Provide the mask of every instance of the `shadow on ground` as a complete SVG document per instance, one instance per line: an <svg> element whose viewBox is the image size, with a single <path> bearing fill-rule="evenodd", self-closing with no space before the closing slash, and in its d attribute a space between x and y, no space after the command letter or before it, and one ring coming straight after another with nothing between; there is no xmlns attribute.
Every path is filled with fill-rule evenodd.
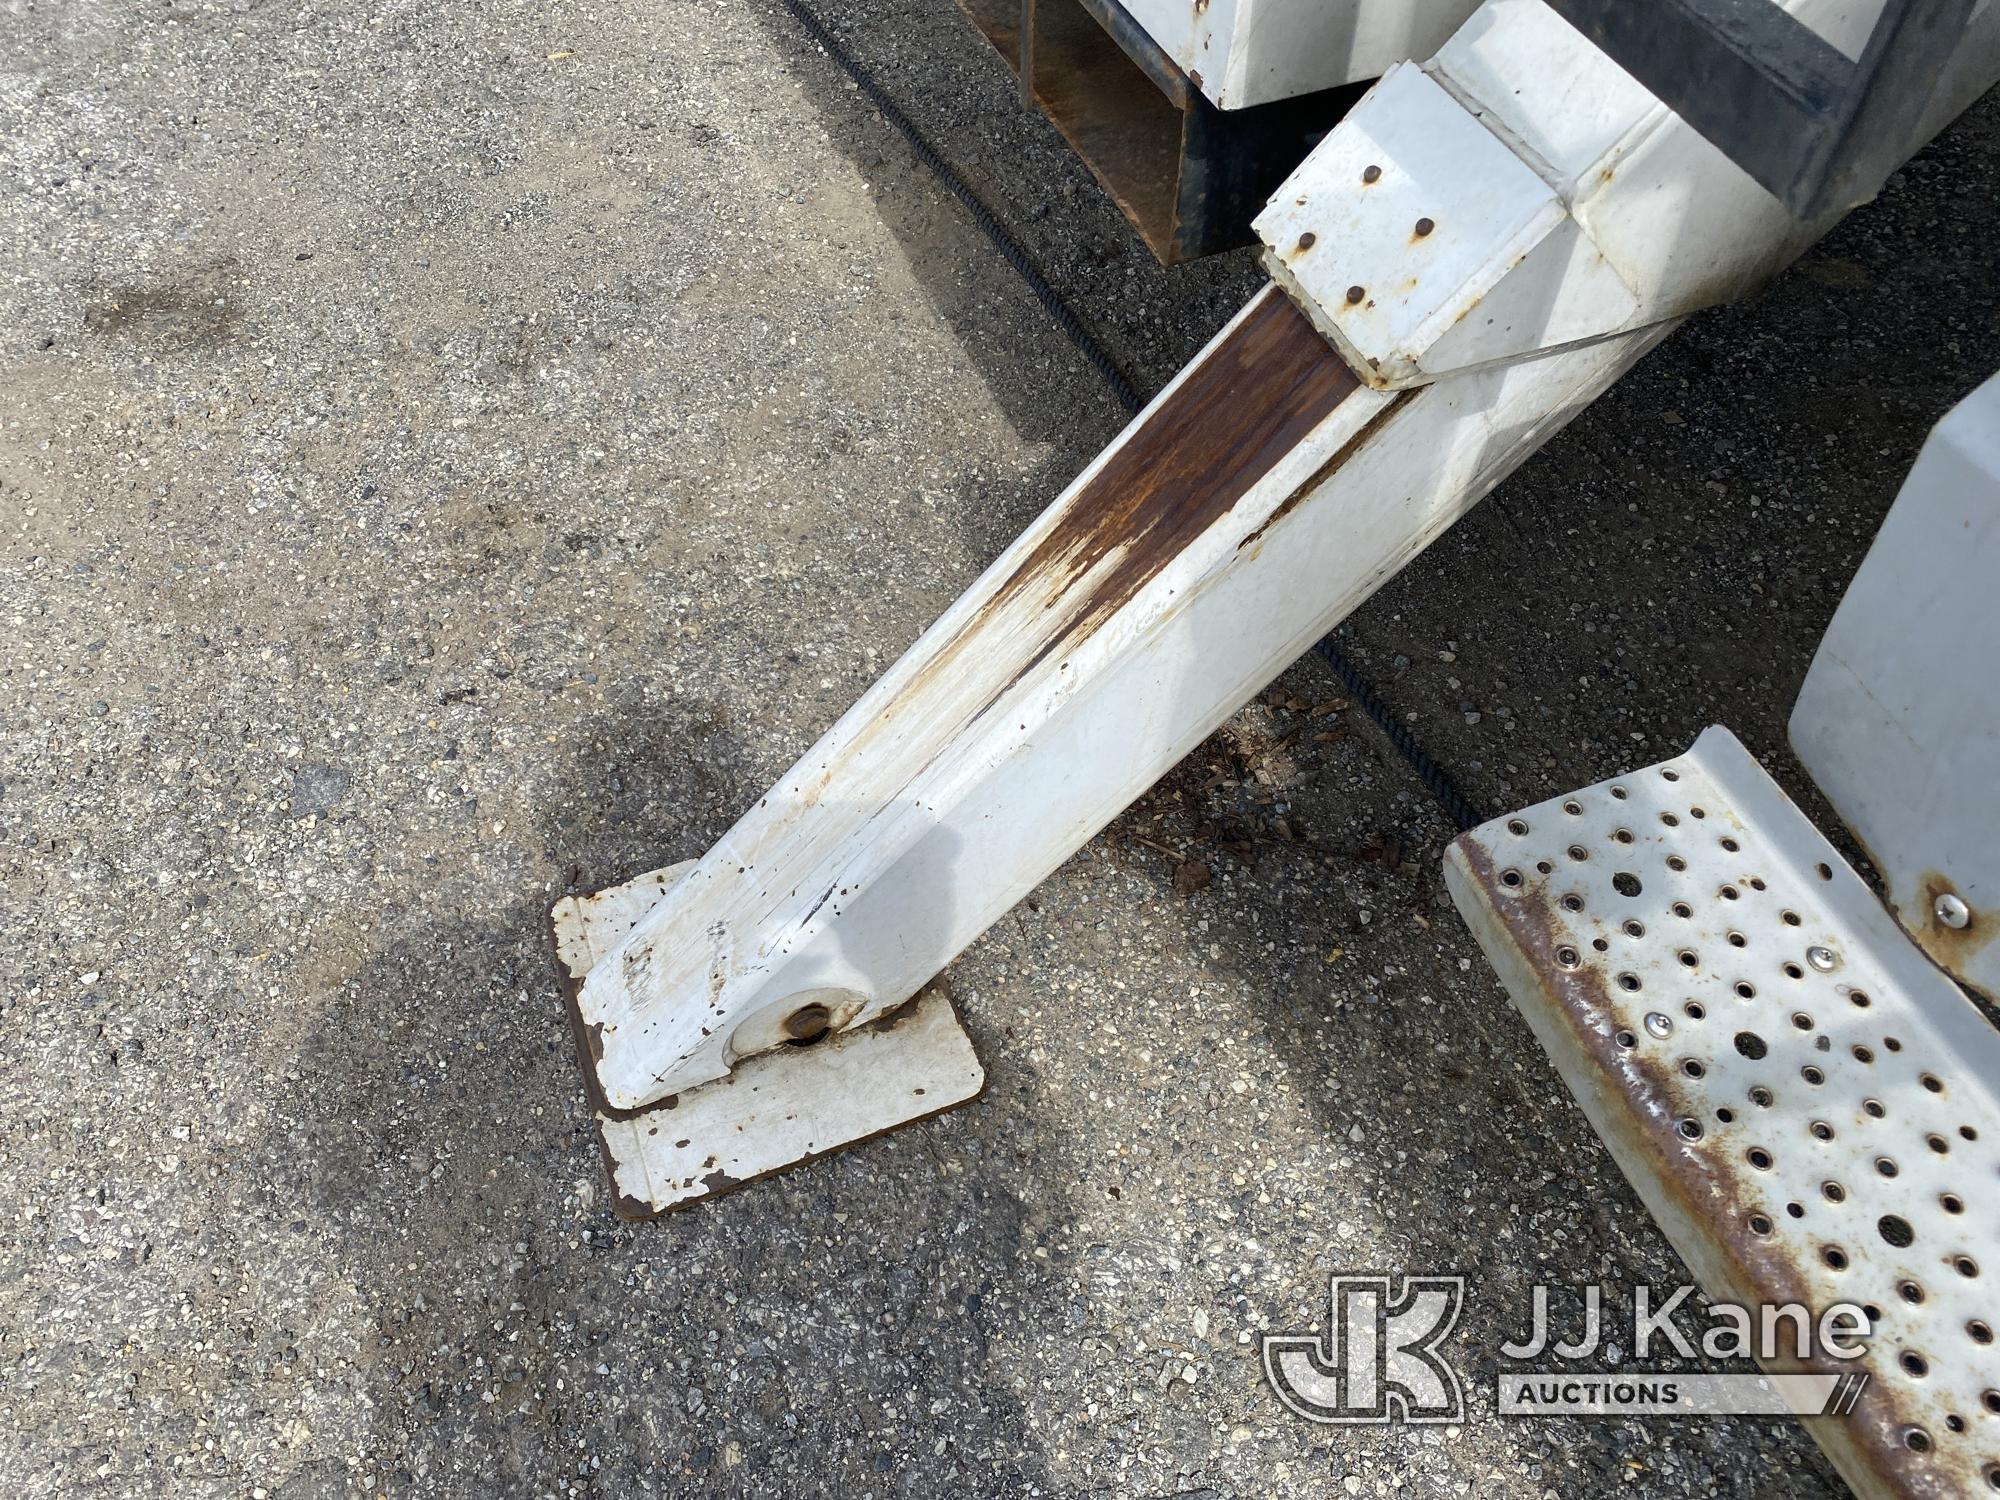
<svg viewBox="0 0 2000 1500"><path fill-rule="evenodd" d="M1061 1189L993 1166L1030 1148L1020 1131L950 1116L681 1214L635 1225L613 1220L545 938L553 888L492 909L481 881L447 878L422 910L409 912L374 960L348 980L296 1058L307 1086L284 1102L268 1144L273 1171L266 1215L310 1217L366 1311L373 1338L350 1353L370 1391L370 1448L398 1456L394 1484L527 1494L570 1472L611 1493L758 1491L816 1475L815 1494L965 1495L1051 1491L999 1349L1066 1316L1020 1267L1065 1214ZM648 719L637 701L590 725L568 756L574 772L546 788L548 859L576 889L595 889L703 849L727 824L720 810L754 795L713 711L685 698ZM346 1494L346 1465L325 1459L295 1472L281 1495ZM593 746L620 745L608 801ZM672 828L672 848L653 845L646 829ZM979 1036L987 1056L1005 1051L997 1036Z"/></svg>

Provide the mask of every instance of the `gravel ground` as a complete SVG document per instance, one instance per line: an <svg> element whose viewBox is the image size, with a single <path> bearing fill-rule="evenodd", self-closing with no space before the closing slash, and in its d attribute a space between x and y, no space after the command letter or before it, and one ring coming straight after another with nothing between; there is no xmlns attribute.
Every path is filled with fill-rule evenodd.
<svg viewBox="0 0 2000 1500"><path fill-rule="evenodd" d="M1354 714L1307 715L1337 689L1306 661L953 965L951 980L992 1075L976 1106L672 1219L631 1227L610 1217L546 946L551 901L702 851L1119 426L1117 406L984 240L780 10L760 3L336 5L0 1L0 334L9 373L0 396L0 899L12 940L0 961L0 1480L21 1496L426 1494L1817 1496L1839 1485L1790 1424L1501 1422L1490 1379L1530 1281L1674 1284L1681 1271L1483 967L1436 876L1448 825ZM2000 364L2000 111L1989 99L1767 296L1688 328L1352 620L1349 647L1484 806L1517 806L1671 752L1723 719L1795 784L1781 725L1814 641L1931 420ZM1163 381L1257 282L1245 256L1162 273L946 0L854 0L838 9L856 47L1042 261L1142 386ZM1391 1266L1480 1277L1452 1350L1475 1387L1463 1427L1324 1430L1278 1410L1257 1372L1254 1332L1315 1323L1330 1269Z"/></svg>

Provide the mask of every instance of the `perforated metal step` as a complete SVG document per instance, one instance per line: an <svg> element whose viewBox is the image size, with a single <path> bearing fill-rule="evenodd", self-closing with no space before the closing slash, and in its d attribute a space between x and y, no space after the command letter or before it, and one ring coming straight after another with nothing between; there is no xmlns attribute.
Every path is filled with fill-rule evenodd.
<svg viewBox="0 0 2000 1500"><path fill-rule="evenodd" d="M1863 1304L1873 1319L1866 1389L1850 1414L1807 1423L1860 1495L2000 1494L2000 1311L1994 1295L2000 1257L2000 1034L1903 934L1863 882L1727 730L1713 728L1684 756L1485 824L1454 843L1446 859L1447 884L1491 962L1612 1154L1712 1298L1737 1303ZM1854 1371L1831 1361L1768 1365L1774 1370Z"/></svg>

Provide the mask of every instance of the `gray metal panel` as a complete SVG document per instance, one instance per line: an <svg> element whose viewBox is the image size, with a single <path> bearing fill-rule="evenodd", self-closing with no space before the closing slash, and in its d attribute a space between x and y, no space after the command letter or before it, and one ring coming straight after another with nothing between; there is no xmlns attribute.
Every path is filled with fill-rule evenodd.
<svg viewBox="0 0 2000 1500"><path fill-rule="evenodd" d="M1933 432L1829 626L1793 713L1789 735L1802 762L1875 861L1899 920L1937 962L1989 997L2000 997L2000 742L2000 428L2000 376L1965 399Z"/></svg>

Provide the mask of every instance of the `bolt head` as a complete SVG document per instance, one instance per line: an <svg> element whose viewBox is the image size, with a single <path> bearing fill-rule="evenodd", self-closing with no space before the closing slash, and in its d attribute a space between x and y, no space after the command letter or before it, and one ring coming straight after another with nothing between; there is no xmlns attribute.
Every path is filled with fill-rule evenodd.
<svg viewBox="0 0 2000 1500"><path fill-rule="evenodd" d="M1939 895L1934 900L1933 909L1936 919L1946 927L1959 930L1967 928L1971 922L1971 911L1964 901L1955 894L1947 892Z"/></svg>
<svg viewBox="0 0 2000 1500"><path fill-rule="evenodd" d="M1674 1023L1671 1018L1661 1012L1651 1012L1646 1015L1643 1023L1646 1031L1652 1036L1658 1039L1664 1039L1670 1036L1674 1029Z"/></svg>
<svg viewBox="0 0 2000 1500"><path fill-rule="evenodd" d="M1829 972L1835 968L1839 961L1837 953L1830 948L1822 945L1814 945L1808 948L1806 956L1809 964L1815 969L1821 972Z"/></svg>

